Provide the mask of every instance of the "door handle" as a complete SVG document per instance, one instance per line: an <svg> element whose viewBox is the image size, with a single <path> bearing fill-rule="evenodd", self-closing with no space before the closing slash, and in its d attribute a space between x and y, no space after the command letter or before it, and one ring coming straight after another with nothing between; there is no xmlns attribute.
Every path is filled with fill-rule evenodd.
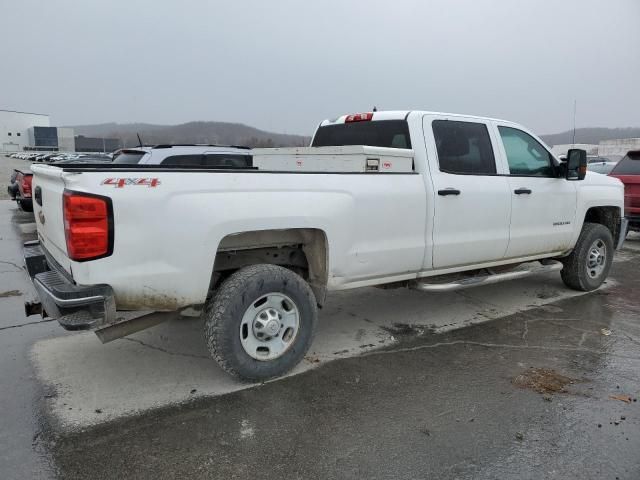
<svg viewBox="0 0 640 480"><path fill-rule="evenodd" d="M532 190L527 188L519 188L515 190L514 189L514 193L518 195L525 194L531 194L532 192Z"/></svg>
<svg viewBox="0 0 640 480"><path fill-rule="evenodd" d="M438 195L444 196L453 195L460 195L460 190L451 188L447 188L447 189L438 190Z"/></svg>

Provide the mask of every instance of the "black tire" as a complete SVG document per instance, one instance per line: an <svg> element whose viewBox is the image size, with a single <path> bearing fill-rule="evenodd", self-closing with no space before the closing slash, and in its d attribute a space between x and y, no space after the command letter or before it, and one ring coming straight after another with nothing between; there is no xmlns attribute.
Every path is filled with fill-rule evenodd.
<svg viewBox="0 0 640 480"><path fill-rule="evenodd" d="M561 272L562 279L567 286L573 289L581 291L592 291L599 287L607 277L612 264L614 252L613 238L610 230L601 224L589 223L584 223L583 227L573 252L568 256L561 260L564 266ZM605 246L605 253L603 257L603 267L597 275L592 275L596 270L589 269L587 264L592 246L599 241Z"/></svg>
<svg viewBox="0 0 640 480"><path fill-rule="evenodd" d="M306 281L294 272L279 266L267 264L259 264L240 269L225 280L207 304L204 312L206 341L211 355L226 372L245 381L262 381L282 375L290 370L300 362L310 346L317 321L317 306L315 296ZM269 293L280 293L290 298L298 309L299 324L297 333L288 349L280 356L271 360L259 360L249 355L243 346L241 340L241 329L242 319L247 309L256 303L260 298Z"/></svg>
<svg viewBox="0 0 640 480"><path fill-rule="evenodd" d="M17 200L17 203L20 209L26 212L33 212L33 206L31 201Z"/></svg>

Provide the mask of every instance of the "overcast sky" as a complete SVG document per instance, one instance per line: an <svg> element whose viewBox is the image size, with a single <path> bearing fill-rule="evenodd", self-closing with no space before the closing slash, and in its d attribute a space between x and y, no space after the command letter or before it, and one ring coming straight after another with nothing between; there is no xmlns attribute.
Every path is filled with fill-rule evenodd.
<svg viewBox="0 0 640 480"><path fill-rule="evenodd" d="M233 121L279 132L310 134L321 119L371 109L419 109L496 116L522 123L541 134L572 129L573 103L577 99L577 126L640 126L640 0L378 0L202 1L102 0L68 1L0 0L2 59L0 70L0 108L51 114L53 125L117 122L181 123L194 120Z"/></svg>

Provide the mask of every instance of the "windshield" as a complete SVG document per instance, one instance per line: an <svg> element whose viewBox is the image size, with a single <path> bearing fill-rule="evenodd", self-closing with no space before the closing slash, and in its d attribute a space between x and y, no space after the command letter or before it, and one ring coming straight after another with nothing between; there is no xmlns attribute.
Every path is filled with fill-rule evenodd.
<svg viewBox="0 0 640 480"><path fill-rule="evenodd" d="M636 152L631 152L621 160L614 168L611 172L612 175L640 175L640 151Z"/></svg>
<svg viewBox="0 0 640 480"><path fill-rule="evenodd" d="M317 147L330 146L363 145L382 147L410 149L411 143L408 126L406 120L386 120L382 121L365 121L323 126L319 127L313 140L312 146Z"/></svg>

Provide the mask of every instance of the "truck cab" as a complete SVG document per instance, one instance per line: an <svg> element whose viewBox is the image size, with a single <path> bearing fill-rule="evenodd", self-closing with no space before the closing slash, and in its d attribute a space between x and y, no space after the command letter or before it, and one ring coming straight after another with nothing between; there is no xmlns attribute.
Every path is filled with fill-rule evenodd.
<svg viewBox="0 0 640 480"><path fill-rule="evenodd" d="M614 236L619 237L617 223L620 219L617 191L621 186L600 176L586 174L583 182L575 182L580 177L566 178L566 163L559 161L534 133L515 123L497 119L444 113L399 111L348 115L322 122L312 140L311 146L367 144L384 147L413 148L415 172L423 177L427 207L425 227L425 253L420 276L460 269L473 265L565 255L576 242L585 217L612 218L609 226Z"/></svg>

